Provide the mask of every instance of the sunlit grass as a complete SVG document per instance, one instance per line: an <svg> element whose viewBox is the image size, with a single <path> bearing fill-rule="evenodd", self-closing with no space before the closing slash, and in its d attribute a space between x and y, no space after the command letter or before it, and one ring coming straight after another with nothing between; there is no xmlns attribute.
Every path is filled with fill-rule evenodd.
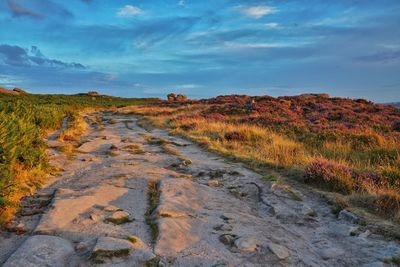
<svg viewBox="0 0 400 267"><path fill-rule="evenodd" d="M46 145L44 141L46 134L61 127L62 121L67 116L69 127L63 130L59 139L66 142L63 148L68 155L73 155L74 146L71 142L77 142L86 129L86 123L78 112L90 108L109 108L144 103L155 99L129 99L115 98L106 96L90 97L86 95L19 95L0 94L0 224L12 218L18 208L18 204L21 197L31 194L40 186L51 171L46 154Z"/></svg>
<svg viewBox="0 0 400 267"><path fill-rule="evenodd" d="M192 105L173 107L152 105L129 107L130 111L143 116L154 126L168 128L172 133L186 137L203 145L209 149L223 154L229 157L242 160L252 166L266 166L281 169L305 169L321 159L326 160L319 168L309 168L309 173L303 172L315 184L325 189L353 195L347 199L354 205L361 206L370 211L400 222L400 143L397 135L389 135L391 133L375 131L372 127L364 130L355 132L335 130L329 131L325 130L311 131L305 128L289 126L285 127L272 125L268 127L253 124L243 120L240 114L224 115L214 113L210 116L206 116L204 110L211 107L203 104Z"/></svg>

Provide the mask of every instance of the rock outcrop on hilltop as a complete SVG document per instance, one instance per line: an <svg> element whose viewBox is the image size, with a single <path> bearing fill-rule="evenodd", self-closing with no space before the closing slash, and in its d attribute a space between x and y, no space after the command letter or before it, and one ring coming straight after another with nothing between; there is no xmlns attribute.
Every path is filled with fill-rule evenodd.
<svg viewBox="0 0 400 267"><path fill-rule="evenodd" d="M24 90L20 88L15 88L11 90L4 88L0 88L0 94L9 94L18 95L23 94L27 94L29 93Z"/></svg>

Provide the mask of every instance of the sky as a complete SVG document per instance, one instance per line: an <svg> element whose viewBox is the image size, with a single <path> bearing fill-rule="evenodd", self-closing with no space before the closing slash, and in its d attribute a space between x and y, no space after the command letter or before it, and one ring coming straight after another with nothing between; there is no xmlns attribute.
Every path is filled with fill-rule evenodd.
<svg viewBox="0 0 400 267"><path fill-rule="evenodd" d="M170 92L184 93L193 98L203 98L226 94L270 95L275 96L309 93L328 93L334 96L369 99L378 102L400 101L400 0L279 0L264 1L256 0L37 0L0 0L0 87L21 87L33 93L79 93L93 90L106 94L127 97L161 97Z"/></svg>

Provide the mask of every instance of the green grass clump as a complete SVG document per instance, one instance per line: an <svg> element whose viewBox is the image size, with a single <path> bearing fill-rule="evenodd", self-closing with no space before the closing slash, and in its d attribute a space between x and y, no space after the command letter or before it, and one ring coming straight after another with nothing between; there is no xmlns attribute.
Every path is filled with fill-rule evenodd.
<svg viewBox="0 0 400 267"><path fill-rule="evenodd" d="M137 238L138 237L132 236L128 236L127 239L129 241L133 244L134 244L138 241Z"/></svg>
<svg viewBox="0 0 400 267"><path fill-rule="evenodd" d="M108 222L112 223L116 225L119 225L129 223L133 221L133 219L128 218L130 217L117 218L113 218L109 217L111 218L106 218L105 221Z"/></svg>
<svg viewBox="0 0 400 267"><path fill-rule="evenodd" d="M148 182L148 205L147 210L145 215L146 221L146 222L149 226L153 242L157 240L159 233L158 225L155 218L151 215L157 207L158 207L159 203L160 194L158 186L158 182L153 180Z"/></svg>

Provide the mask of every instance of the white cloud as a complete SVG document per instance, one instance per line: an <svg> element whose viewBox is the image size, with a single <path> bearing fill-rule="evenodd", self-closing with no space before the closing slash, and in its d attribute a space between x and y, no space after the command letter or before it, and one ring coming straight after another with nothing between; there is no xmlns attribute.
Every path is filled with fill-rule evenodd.
<svg viewBox="0 0 400 267"><path fill-rule="evenodd" d="M285 45L284 44L276 43L245 43L229 42L225 42L224 45L225 47L235 49L240 49L259 48L272 48L285 47Z"/></svg>
<svg viewBox="0 0 400 267"><path fill-rule="evenodd" d="M274 29L281 28L280 24L273 22L269 23L264 24L264 27L268 29Z"/></svg>
<svg viewBox="0 0 400 267"><path fill-rule="evenodd" d="M126 5L117 12L117 15L121 17L132 17L140 15L143 13L143 10L138 7L130 5Z"/></svg>
<svg viewBox="0 0 400 267"><path fill-rule="evenodd" d="M176 88L181 89L193 89L200 88L203 86L196 84L182 84L184 85L179 85L175 86Z"/></svg>
<svg viewBox="0 0 400 267"><path fill-rule="evenodd" d="M239 6L235 8L241 13L247 16L257 19L259 19L267 15L272 14L277 12L277 9L273 7L267 6Z"/></svg>
<svg viewBox="0 0 400 267"><path fill-rule="evenodd" d="M0 75L0 87L14 87L18 84L22 82L23 81L13 76L7 75Z"/></svg>

